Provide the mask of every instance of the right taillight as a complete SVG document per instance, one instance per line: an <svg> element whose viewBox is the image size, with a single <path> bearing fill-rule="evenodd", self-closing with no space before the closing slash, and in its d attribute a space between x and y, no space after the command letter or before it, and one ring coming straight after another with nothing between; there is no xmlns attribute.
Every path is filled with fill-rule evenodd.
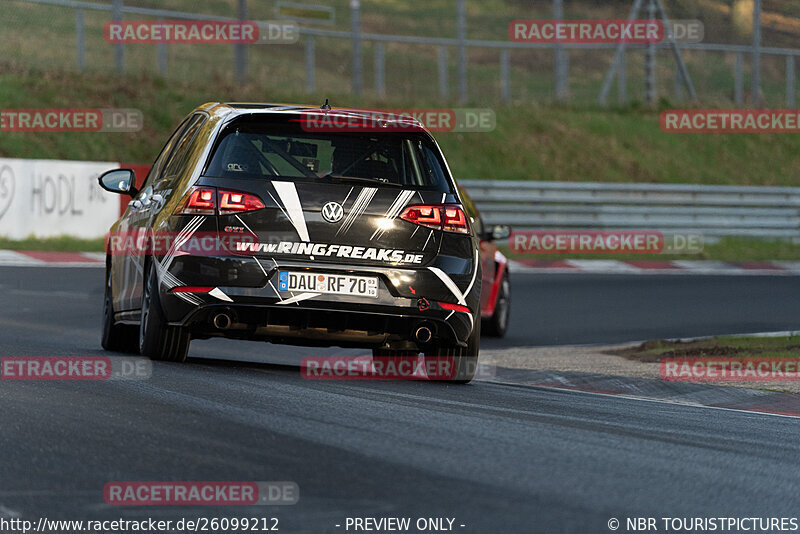
<svg viewBox="0 0 800 534"><path fill-rule="evenodd" d="M465 213L461 207L456 205L417 205L406 207L399 217L409 222L430 228L450 232L465 234L469 234L470 232Z"/></svg>
<svg viewBox="0 0 800 534"><path fill-rule="evenodd" d="M230 215L263 209L265 205L261 199L255 195L239 192L206 187L196 187L191 192L186 200L176 213L190 215Z"/></svg>

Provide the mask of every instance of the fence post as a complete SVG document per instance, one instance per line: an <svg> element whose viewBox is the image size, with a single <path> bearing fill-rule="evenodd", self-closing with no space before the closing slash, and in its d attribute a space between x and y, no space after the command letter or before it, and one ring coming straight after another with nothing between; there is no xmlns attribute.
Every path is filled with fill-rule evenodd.
<svg viewBox="0 0 800 534"><path fill-rule="evenodd" d="M305 58L306 80L306 92L311 93L315 92L315 39L313 35L308 35L305 40Z"/></svg>
<svg viewBox="0 0 800 534"><path fill-rule="evenodd" d="M374 59L375 63L375 90L377 95L381 97L385 97L385 51L383 42L377 41L375 44L375 55Z"/></svg>
<svg viewBox="0 0 800 534"><path fill-rule="evenodd" d="M743 54L737 51L736 55L734 75L734 101L736 105L741 107L743 104L743 94L744 90L743 83Z"/></svg>
<svg viewBox="0 0 800 534"><path fill-rule="evenodd" d="M114 45L114 54L116 70L120 73L123 73L125 69L125 63L124 46L121 42ZM113 0L112 9L112 19L115 21L121 21L122 19L123 0Z"/></svg>
<svg viewBox="0 0 800 534"><path fill-rule="evenodd" d="M457 9L457 28L458 50L458 75L459 99L461 103L465 103L468 99L467 78L467 55L465 42L466 40L466 9L465 0L458 0Z"/></svg>
<svg viewBox="0 0 800 534"><path fill-rule="evenodd" d="M76 9L76 34L77 62L78 68L81 72L85 70L85 36L84 13L83 9Z"/></svg>
<svg viewBox="0 0 800 534"><path fill-rule="evenodd" d="M753 5L753 45L752 100L751 104L754 108L760 106L761 72L760 60L761 34L761 0L754 0Z"/></svg>
<svg viewBox="0 0 800 534"><path fill-rule="evenodd" d="M562 102L566 101L568 97L568 56L566 51L560 43L555 44L554 61L554 85L555 97L557 101ZM564 16L563 9L563 0L553 0L553 20L563 20Z"/></svg>
<svg viewBox="0 0 800 534"><path fill-rule="evenodd" d="M794 108L795 104L795 57L792 55L786 55L786 105L788 109Z"/></svg>
<svg viewBox="0 0 800 534"><path fill-rule="evenodd" d="M508 104L511 100L510 77L509 52L508 48L501 51L500 60L501 82L501 96L504 103Z"/></svg>
<svg viewBox="0 0 800 534"><path fill-rule="evenodd" d="M448 97L448 55L446 47L442 46L438 46L438 71L439 95L442 100L446 100Z"/></svg>
<svg viewBox="0 0 800 534"><path fill-rule="evenodd" d="M167 76L167 44L164 42L159 42L157 45L157 61L159 74L163 76ZM163 19L159 19L159 22L163 22Z"/></svg>
<svg viewBox="0 0 800 534"><path fill-rule="evenodd" d="M619 103L623 106L627 104L627 85L626 62L626 55L624 47L618 55L618 60L617 71L618 77L617 81L618 97Z"/></svg>
<svg viewBox="0 0 800 534"><path fill-rule="evenodd" d="M363 75L362 68L362 48L361 35L360 12L360 0L350 0L351 14L352 53L353 57L352 60L353 64L352 77L352 91L357 97L362 94Z"/></svg>
<svg viewBox="0 0 800 534"><path fill-rule="evenodd" d="M235 76L238 83L245 83L247 75L247 45L244 43L238 43L234 45L235 59ZM238 19L243 21L247 19L247 0L238 0Z"/></svg>
<svg viewBox="0 0 800 534"><path fill-rule="evenodd" d="M645 63L646 78L645 85L645 99L647 104L654 104L656 97L656 82L655 78L656 56L656 52L655 43L651 41L647 45ZM656 17L654 0L648 1L648 19L653 21Z"/></svg>

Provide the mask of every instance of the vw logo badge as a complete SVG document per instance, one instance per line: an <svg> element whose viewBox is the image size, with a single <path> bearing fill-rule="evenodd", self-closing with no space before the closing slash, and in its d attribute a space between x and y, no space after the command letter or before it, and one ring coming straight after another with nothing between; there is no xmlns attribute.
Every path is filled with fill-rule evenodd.
<svg viewBox="0 0 800 534"><path fill-rule="evenodd" d="M323 217L326 221L331 223L335 223L339 221L343 218L344 212L343 207L339 203L335 202L327 202L322 208L321 212Z"/></svg>

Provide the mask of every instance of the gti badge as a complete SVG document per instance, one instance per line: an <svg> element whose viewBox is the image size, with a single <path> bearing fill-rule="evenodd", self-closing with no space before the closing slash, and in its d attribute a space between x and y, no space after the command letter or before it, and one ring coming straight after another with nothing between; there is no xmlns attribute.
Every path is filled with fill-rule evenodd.
<svg viewBox="0 0 800 534"><path fill-rule="evenodd" d="M335 202L328 202L323 206L321 211L323 218L327 221L331 223L335 223L339 221L343 218L344 213L343 208L339 203Z"/></svg>

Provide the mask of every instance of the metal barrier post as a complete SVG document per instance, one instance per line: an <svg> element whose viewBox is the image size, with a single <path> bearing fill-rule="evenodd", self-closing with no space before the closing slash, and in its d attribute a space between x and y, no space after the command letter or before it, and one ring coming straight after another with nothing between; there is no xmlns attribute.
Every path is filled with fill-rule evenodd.
<svg viewBox="0 0 800 534"><path fill-rule="evenodd" d="M753 5L753 47L752 86L751 105L755 108L760 105L761 73L760 59L761 49L761 0L754 0Z"/></svg>
<svg viewBox="0 0 800 534"><path fill-rule="evenodd" d="M362 46L361 35L360 12L360 0L350 0L351 14L352 50L352 60L353 64L352 77L352 91L357 97L362 94L363 77L362 64Z"/></svg>
<svg viewBox="0 0 800 534"><path fill-rule="evenodd" d="M511 103L510 75L509 54L509 50L505 49L501 51L500 58L501 84L501 97L503 102L507 104Z"/></svg>
<svg viewBox="0 0 800 534"><path fill-rule="evenodd" d="M85 34L84 13L83 9L78 9L76 12L76 36L77 58L77 66L80 71L84 71L86 66L85 61Z"/></svg>
<svg viewBox="0 0 800 534"><path fill-rule="evenodd" d="M739 52L736 53L734 77L734 101L736 105L741 107L743 104L744 93L743 80L743 54Z"/></svg>
<svg viewBox="0 0 800 534"><path fill-rule="evenodd" d="M306 80L306 92L311 93L315 92L315 39L313 35L308 35L305 40L305 58Z"/></svg>
<svg viewBox="0 0 800 534"><path fill-rule="evenodd" d="M379 41L375 43L375 87L376 94L381 97L385 97L386 92L385 89L385 55L384 44Z"/></svg>
<svg viewBox="0 0 800 534"><path fill-rule="evenodd" d="M448 55L446 47L442 46L438 46L438 71L439 95L442 100L446 100L448 97Z"/></svg>
<svg viewBox="0 0 800 534"><path fill-rule="evenodd" d="M238 43L234 45L235 57L235 73L237 82L241 84L246 82L247 72L247 45L243 43ZM247 0L238 0L238 20L247 20Z"/></svg>
<svg viewBox="0 0 800 534"><path fill-rule="evenodd" d="M125 69L125 61L124 46L121 42L114 45L114 50L115 64L117 72L123 73ZM123 0L113 0L112 9L112 20L121 22L122 18Z"/></svg>
<svg viewBox="0 0 800 534"><path fill-rule="evenodd" d="M458 75L459 99L461 103L465 103L468 99L467 78L467 66L466 37L466 11L465 0L458 0L457 9L457 28L458 50Z"/></svg>

